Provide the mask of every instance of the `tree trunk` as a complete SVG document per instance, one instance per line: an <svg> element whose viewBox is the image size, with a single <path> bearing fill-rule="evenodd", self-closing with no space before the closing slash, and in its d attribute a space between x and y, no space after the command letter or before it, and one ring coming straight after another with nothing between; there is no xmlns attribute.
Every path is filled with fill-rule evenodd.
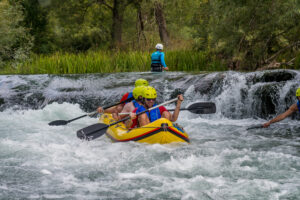
<svg viewBox="0 0 300 200"><path fill-rule="evenodd" d="M163 43L167 46L168 46L169 39L169 35L167 31L166 25L166 21L164 15L161 3L157 1L154 2L155 11L155 15L157 26L158 24L160 38Z"/></svg>
<svg viewBox="0 0 300 200"><path fill-rule="evenodd" d="M112 32L111 31L112 42L113 47L120 47L122 43L122 29L123 19L125 8L125 3L123 3L127 1L121 0L114 0L114 4L112 9L113 15Z"/></svg>
<svg viewBox="0 0 300 200"><path fill-rule="evenodd" d="M138 44L140 45L142 39L144 39L144 41L146 41L146 37L144 33L144 23L141 9L141 5L138 3L137 5L136 3L137 13L137 36Z"/></svg>

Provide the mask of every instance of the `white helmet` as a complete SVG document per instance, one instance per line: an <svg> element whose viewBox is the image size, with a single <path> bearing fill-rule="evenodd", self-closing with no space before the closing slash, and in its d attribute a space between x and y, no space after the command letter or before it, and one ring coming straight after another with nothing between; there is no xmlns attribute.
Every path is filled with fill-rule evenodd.
<svg viewBox="0 0 300 200"><path fill-rule="evenodd" d="M163 50L163 45L159 43L157 44L156 44L155 48L159 50Z"/></svg>

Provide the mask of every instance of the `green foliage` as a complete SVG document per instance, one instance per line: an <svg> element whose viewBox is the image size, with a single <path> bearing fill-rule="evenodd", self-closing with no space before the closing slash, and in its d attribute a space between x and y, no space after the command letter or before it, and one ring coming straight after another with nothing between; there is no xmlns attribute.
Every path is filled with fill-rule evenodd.
<svg viewBox="0 0 300 200"><path fill-rule="evenodd" d="M151 0L25 0L0 0L0 65L7 65L5 72L2 68L2 73L12 72L27 73L81 73L135 71L148 71L150 64L150 54L154 49L155 44L160 42L158 26L155 17L155 3L159 2L162 6L167 24L167 31L170 38L169 45L165 47L166 61L172 70L187 71L206 71L231 69L236 70L254 70L260 67L275 63L282 67L287 67L299 69L300 23L300 1L291 0ZM32 49L36 53L31 60L19 65L16 71L9 67L27 59Z"/></svg>
<svg viewBox="0 0 300 200"><path fill-rule="evenodd" d="M77 54L69 53L62 53L58 52L52 55L34 55L31 60L19 65L16 69L11 69L7 66L6 70L1 72L3 74L58 74L70 74L93 73L107 73L120 72L143 71L150 71L150 67L151 61L149 52L132 51L128 52L120 51L115 52L109 51L88 51L90 52ZM221 71L226 70L226 67L220 63L208 60L205 52L183 51L168 51L166 54L166 61L171 71Z"/></svg>
<svg viewBox="0 0 300 200"><path fill-rule="evenodd" d="M44 6L42 7L39 0L18 0L22 6L23 13L24 19L22 23L23 23L24 27L28 28L29 30L30 35L34 38L33 44L33 48L32 50L36 53L50 53L53 49L53 44L51 31L49 30L47 17L48 15L48 7Z"/></svg>
<svg viewBox="0 0 300 200"><path fill-rule="evenodd" d="M295 62L295 66L294 64L295 69L300 69L300 51L296 57Z"/></svg>
<svg viewBox="0 0 300 200"><path fill-rule="evenodd" d="M104 48L108 46L110 40L111 16L111 11L106 8L106 7L96 3L96 1L84 0L79 1L75 0L66 1L56 0L52 0L50 8L49 21L51 27L54 27L53 32L55 36L54 40L56 45L58 49L65 51L70 51L75 52L86 51L91 48Z"/></svg>
<svg viewBox="0 0 300 200"><path fill-rule="evenodd" d="M235 69L254 69L270 62L269 58L274 54L279 53L274 59L285 52L278 52L286 47L298 41L299 41L300 27L299 23L300 17L300 8L299 1L289 0L268 0L264 1L258 0L245 1L229 0L217 0L213 1L204 1L200 6L200 10L201 14L196 14L195 20L199 28L195 35L197 39L199 49L207 48L211 54L219 56L226 60ZM290 59L294 57L298 50L294 49L286 59ZM293 50L291 47L286 50Z"/></svg>
<svg viewBox="0 0 300 200"><path fill-rule="evenodd" d="M19 62L23 61L28 58L32 47L32 38L29 34L29 30L21 25L23 18L21 7L18 3L10 4L8 0L2 0L0 3L0 36L1 34L0 41L0 67L4 65L6 61L9 62L13 65Z"/></svg>
<svg viewBox="0 0 300 200"><path fill-rule="evenodd" d="M222 71L227 70L225 66L219 62L212 60L210 60L206 52L202 51L193 51L189 50L191 51L171 51L166 53L166 61L171 70L176 71Z"/></svg>
<svg viewBox="0 0 300 200"><path fill-rule="evenodd" d="M188 40L192 39L193 27L192 22L195 12L198 12L193 8L199 6L200 2L199 0L177 0L169 1L165 0L164 3L166 9L165 10L166 17L168 22L167 26L168 30L174 35L172 36L181 39ZM168 8L172 8L173 9L168 9Z"/></svg>
<svg viewBox="0 0 300 200"><path fill-rule="evenodd" d="M70 53L57 53L53 55L49 56L35 56L32 60L25 63L18 68L17 73L26 74L38 74L43 73L54 74L71 73L69 74L82 73L94 73L117 72L144 71L148 69L150 65L149 55L138 52L132 52L128 53L124 52L115 52L113 53L109 51L90 51L86 53L80 53L76 54Z"/></svg>

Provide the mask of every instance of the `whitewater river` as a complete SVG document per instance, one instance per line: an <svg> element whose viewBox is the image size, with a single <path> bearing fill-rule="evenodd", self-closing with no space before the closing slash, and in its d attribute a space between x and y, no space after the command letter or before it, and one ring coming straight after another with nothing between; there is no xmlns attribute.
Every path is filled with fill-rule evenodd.
<svg viewBox="0 0 300 200"><path fill-rule="evenodd" d="M291 103L295 103L294 90L300 84L299 71L287 71L294 76L282 81L253 81L255 77L264 77L264 72L248 73L229 72L206 74L166 73L162 75L147 73L131 73L100 75L54 76L43 75L29 76L0 76L0 199L205 199L300 199L300 126L298 115L285 120L266 129L255 129L247 130L247 128L264 122L269 118L285 110ZM135 78L146 78L158 91L160 103L169 99L180 91L184 93L185 99L183 107L197 101L211 101L217 104L217 114L198 115L182 111L177 122L184 127L190 138L191 144L148 145L133 142L123 143L112 143L105 135L90 142L79 140L76 136L77 130L97 122L97 118L86 117L63 126L47 126L50 121L61 119L68 120L92 111L100 104L105 105L117 101L123 93L132 90ZM274 103L273 107L264 107L264 92L257 94L265 86L271 87L275 92L271 99ZM174 104L166 107L173 108Z"/></svg>

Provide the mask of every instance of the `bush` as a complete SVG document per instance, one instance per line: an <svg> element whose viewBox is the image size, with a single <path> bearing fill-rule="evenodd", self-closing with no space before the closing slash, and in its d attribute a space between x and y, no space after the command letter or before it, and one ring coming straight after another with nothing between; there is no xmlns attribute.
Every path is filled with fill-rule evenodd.
<svg viewBox="0 0 300 200"><path fill-rule="evenodd" d="M0 66L2 66L8 62L12 63L13 65L22 61L26 60L29 56L32 47L32 43L33 39L30 35L27 29L20 25L23 19L21 8L19 4L11 4L6 0L2 0L0 3L0 30L1 34L0 41Z"/></svg>

